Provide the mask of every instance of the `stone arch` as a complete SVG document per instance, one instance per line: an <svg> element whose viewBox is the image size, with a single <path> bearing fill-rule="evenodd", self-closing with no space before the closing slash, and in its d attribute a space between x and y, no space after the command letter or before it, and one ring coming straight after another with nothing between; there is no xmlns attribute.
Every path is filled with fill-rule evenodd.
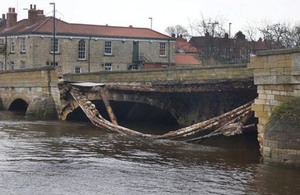
<svg viewBox="0 0 300 195"><path fill-rule="evenodd" d="M10 110L17 111L21 111L25 113L30 103L30 99L26 96L23 94L19 94L17 93L15 94L9 98L9 100L6 106L7 109Z"/></svg>
<svg viewBox="0 0 300 195"><path fill-rule="evenodd" d="M73 112L73 111L79 107L79 106L77 102L73 100L69 100L69 103L63 107L62 111L61 112L60 116L62 120L67 120L68 113L69 114Z"/></svg>

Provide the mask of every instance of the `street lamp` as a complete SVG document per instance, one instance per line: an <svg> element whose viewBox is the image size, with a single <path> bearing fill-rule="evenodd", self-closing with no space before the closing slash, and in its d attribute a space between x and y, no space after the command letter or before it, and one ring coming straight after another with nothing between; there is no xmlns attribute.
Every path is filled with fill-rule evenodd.
<svg viewBox="0 0 300 195"><path fill-rule="evenodd" d="M231 35L231 27L232 23L229 23L229 40L228 38L229 43L228 56L229 60L230 59L231 53L231 39L230 41Z"/></svg>
<svg viewBox="0 0 300 195"><path fill-rule="evenodd" d="M152 28L152 22L153 18L151 17L148 18L151 20L151 30Z"/></svg>
<svg viewBox="0 0 300 195"><path fill-rule="evenodd" d="M55 66L55 51L56 53L55 48L56 48L55 35L56 34L55 29L56 25L55 24L56 19L55 21L55 3L53 2L49 4L52 5L53 5L53 25L52 29L53 33L52 31L53 35L53 66Z"/></svg>
<svg viewBox="0 0 300 195"><path fill-rule="evenodd" d="M229 39L231 36L231 27L232 23L229 23Z"/></svg>

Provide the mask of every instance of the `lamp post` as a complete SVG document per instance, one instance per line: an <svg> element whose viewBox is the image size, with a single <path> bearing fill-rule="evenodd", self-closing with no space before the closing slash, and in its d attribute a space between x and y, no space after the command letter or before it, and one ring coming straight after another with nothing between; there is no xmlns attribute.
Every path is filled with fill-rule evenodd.
<svg viewBox="0 0 300 195"><path fill-rule="evenodd" d="M228 38L229 44L228 57L230 60L231 56L230 58L231 52L231 40L230 42L231 34L231 27L232 23L229 23L229 40Z"/></svg>
<svg viewBox="0 0 300 195"><path fill-rule="evenodd" d="M56 21L55 18L55 3L53 2L49 4L52 5L53 5L53 25L52 29L53 33L52 31L53 35L53 52L52 50L53 54L53 66L55 66L55 51L56 53L55 49L56 47L55 36L56 32L55 31L55 26L56 28L55 21Z"/></svg>
<svg viewBox="0 0 300 195"><path fill-rule="evenodd" d="M231 27L232 23L229 23L229 39L231 36Z"/></svg>
<svg viewBox="0 0 300 195"><path fill-rule="evenodd" d="M151 17L148 18L151 20L151 30L152 28L152 22L153 18Z"/></svg>

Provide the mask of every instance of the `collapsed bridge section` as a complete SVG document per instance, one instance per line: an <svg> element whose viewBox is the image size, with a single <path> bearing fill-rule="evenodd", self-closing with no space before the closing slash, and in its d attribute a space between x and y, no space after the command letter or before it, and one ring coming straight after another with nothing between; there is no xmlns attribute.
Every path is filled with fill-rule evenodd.
<svg viewBox="0 0 300 195"><path fill-rule="evenodd" d="M158 139L166 139L183 140L193 142L198 142L208 137L221 134L226 135L230 135L241 134L243 129L246 129L253 126L252 124L246 125L247 121L252 115L251 107L251 103L248 103L237 108L233 110L221 115L202 122L197 123L177 130L166 133L162 135L157 135L142 133L119 125L112 109L106 97L106 94L104 86L99 85L93 87L92 90L93 91L100 94L105 104L105 106L110 117L110 121L101 116L95 106L87 97L81 90L81 88L77 86L71 86L69 92L73 99L83 111L90 121L96 126L108 131L125 134L133 136L144 137Z"/></svg>

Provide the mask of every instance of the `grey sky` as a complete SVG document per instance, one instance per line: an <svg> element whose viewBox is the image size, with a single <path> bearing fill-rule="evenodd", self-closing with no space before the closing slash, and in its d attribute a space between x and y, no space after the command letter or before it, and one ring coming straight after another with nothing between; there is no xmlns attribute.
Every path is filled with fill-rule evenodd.
<svg viewBox="0 0 300 195"><path fill-rule="evenodd" d="M15 7L18 12L18 20L23 19L27 17L27 11L22 8L29 8L30 4L36 4L38 9L43 9L46 15L52 15L52 7L49 3L56 2L57 17L71 23L82 23L118 26L127 26L132 25L135 27L145 27L150 28L150 22L149 17L153 17L153 29L163 33L167 26L179 24L184 26L189 30L189 25L198 19L201 19L201 13L204 17L221 18L225 19L224 24L232 23L232 34L242 29L248 23L257 23L266 20L273 22L283 21L287 21L292 23L300 21L300 1L298 0L216 0L149 0L145 1L141 0L110 0L108 1L94 0L7 0L0 0L0 9L1 13L7 13L9 7Z"/></svg>

